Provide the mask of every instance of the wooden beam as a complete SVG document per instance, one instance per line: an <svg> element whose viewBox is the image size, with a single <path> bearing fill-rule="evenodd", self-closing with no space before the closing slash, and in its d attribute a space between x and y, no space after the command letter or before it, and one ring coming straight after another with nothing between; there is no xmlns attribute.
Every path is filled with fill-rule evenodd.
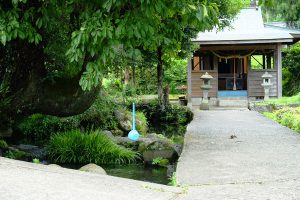
<svg viewBox="0 0 300 200"><path fill-rule="evenodd" d="M213 46L202 46L200 47L200 51L218 50L251 50L255 49L260 50L270 49L274 50L276 49L276 45L215 45L217 46L211 45Z"/></svg>

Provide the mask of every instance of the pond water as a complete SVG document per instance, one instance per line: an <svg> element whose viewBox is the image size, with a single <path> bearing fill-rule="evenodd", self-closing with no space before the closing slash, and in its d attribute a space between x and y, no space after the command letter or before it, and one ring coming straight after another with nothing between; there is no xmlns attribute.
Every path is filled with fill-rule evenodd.
<svg viewBox="0 0 300 200"><path fill-rule="evenodd" d="M170 181L170 176L168 176L168 169L166 168L160 168L146 167L142 164L135 164L133 165L126 165L122 166L118 165L112 165L102 166L106 171L108 175L126 178L143 181L167 185Z"/></svg>
<svg viewBox="0 0 300 200"><path fill-rule="evenodd" d="M106 171L108 175L125 178L155 183L167 185L170 181L170 177L171 177L175 169L175 164L171 165L168 166L168 168L158 167L145 166L144 164L131 164L129 165L101 165L102 168ZM67 164L61 164L62 167L64 167L72 169L78 169L83 166L81 165Z"/></svg>

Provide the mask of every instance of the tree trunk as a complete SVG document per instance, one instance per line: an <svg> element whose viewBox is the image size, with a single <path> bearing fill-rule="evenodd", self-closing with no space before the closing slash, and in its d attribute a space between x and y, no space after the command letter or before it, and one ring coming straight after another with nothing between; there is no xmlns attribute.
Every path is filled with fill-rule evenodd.
<svg viewBox="0 0 300 200"><path fill-rule="evenodd" d="M136 87L136 75L135 70L135 66L133 63L132 68L132 76L133 86Z"/></svg>
<svg viewBox="0 0 300 200"><path fill-rule="evenodd" d="M128 67L126 65L124 73L124 84L127 85L129 83L130 75Z"/></svg>
<svg viewBox="0 0 300 200"><path fill-rule="evenodd" d="M162 58L163 54L162 51L162 47L158 47L157 52L158 63L157 64L157 73L158 89L158 101L161 108L163 111L165 108L164 100L163 89L163 78L164 74L163 67L163 62Z"/></svg>
<svg viewBox="0 0 300 200"><path fill-rule="evenodd" d="M169 85L166 85L164 88L163 93L164 97L164 101L163 103L166 107L169 103L169 96L170 90Z"/></svg>

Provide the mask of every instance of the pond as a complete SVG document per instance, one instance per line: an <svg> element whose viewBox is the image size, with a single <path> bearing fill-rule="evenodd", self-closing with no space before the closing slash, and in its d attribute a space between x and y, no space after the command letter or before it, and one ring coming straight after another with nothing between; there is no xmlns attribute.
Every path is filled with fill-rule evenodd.
<svg viewBox="0 0 300 200"><path fill-rule="evenodd" d="M167 184L170 182L170 178L172 174L173 173L172 168L174 169L174 166L169 167L169 169L171 168L171 170L166 169L168 168L161 168L163 167L158 168L154 167L146 167L142 164L134 164L132 165L112 165L102 166L106 171L108 175L114 176L131 179L149 182L168 185Z"/></svg>
<svg viewBox="0 0 300 200"><path fill-rule="evenodd" d="M170 181L170 178L175 170L175 164L169 165L168 168L160 167L156 167L146 166L143 164L131 164L129 165L101 165L102 168L106 171L108 175L125 178L136 180L149 182L167 185ZM61 166L66 168L75 169L79 169L83 165L66 164L62 164Z"/></svg>

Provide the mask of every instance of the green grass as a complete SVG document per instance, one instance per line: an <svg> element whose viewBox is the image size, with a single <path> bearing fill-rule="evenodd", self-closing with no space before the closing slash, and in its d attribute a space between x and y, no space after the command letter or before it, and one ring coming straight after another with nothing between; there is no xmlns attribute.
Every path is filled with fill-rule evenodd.
<svg viewBox="0 0 300 200"><path fill-rule="evenodd" d="M287 108L280 109L275 111L271 113L267 112L263 113L264 115L265 116L276 121L284 126L285 126L300 133L300 107L295 108L285 107Z"/></svg>
<svg viewBox="0 0 300 200"><path fill-rule="evenodd" d="M135 162L138 157L137 153L129 149L127 149L116 144L108 137L104 134L97 130L84 134L79 130L72 130L61 134L57 134L51 137L48 147L49 154L49 158L52 162L56 163L79 164L83 164L94 163L99 165L104 164L122 164Z"/></svg>
<svg viewBox="0 0 300 200"><path fill-rule="evenodd" d="M258 105L271 105L269 104L278 105L283 105L296 104L300 103L300 93L296 95L291 97L284 97L277 99L270 99L270 100L259 103L256 104Z"/></svg>

